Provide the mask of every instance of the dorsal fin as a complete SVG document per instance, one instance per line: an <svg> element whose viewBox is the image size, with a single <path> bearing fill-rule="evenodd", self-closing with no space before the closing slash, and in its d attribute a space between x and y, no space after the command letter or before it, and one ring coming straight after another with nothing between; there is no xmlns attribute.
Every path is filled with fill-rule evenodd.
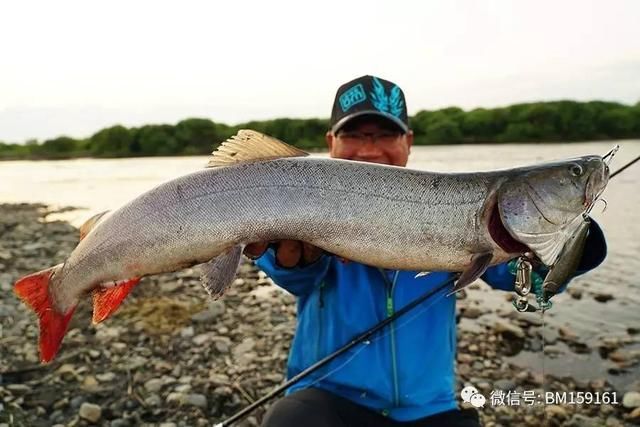
<svg viewBox="0 0 640 427"><path fill-rule="evenodd" d="M104 215L110 211L107 210L93 216L86 221L80 228L80 240L84 239L86 236L95 226Z"/></svg>
<svg viewBox="0 0 640 427"><path fill-rule="evenodd" d="M287 157L301 157L308 156L308 153L274 138L252 130L239 130L238 133L227 140L220 145L217 150L212 153L212 157L209 161L207 167L212 167L227 166L240 163L269 160Z"/></svg>

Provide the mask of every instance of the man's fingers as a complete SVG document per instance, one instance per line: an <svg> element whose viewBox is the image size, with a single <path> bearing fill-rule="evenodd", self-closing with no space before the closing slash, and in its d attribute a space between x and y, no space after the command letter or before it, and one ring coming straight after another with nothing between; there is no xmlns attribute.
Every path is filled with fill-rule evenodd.
<svg viewBox="0 0 640 427"><path fill-rule="evenodd" d="M319 259L323 252L324 251L320 248L305 242L302 242L302 260L304 265L307 265L313 263Z"/></svg>
<svg viewBox="0 0 640 427"><path fill-rule="evenodd" d="M279 265L286 268L292 268L298 264L302 256L302 246L301 242L293 240L283 240L278 243L276 254L276 260Z"/></svg>
<svg viewBox="0 0 640 427"><path fill-rule="evenodd" d="M256 259L262 256L267 249L269 244L268 242L258 242L252 243L247 245L244 250L244 254L250 258Z"/></svg>

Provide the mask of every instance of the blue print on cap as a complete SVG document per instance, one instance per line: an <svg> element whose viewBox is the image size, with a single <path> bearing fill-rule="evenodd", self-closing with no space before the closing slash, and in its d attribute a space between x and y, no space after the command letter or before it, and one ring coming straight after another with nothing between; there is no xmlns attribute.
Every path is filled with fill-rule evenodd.
<svg viewBox="0 0 640 427"><path fill-rule="evenodd" d="M353 106L366 100L366 95L362 84L358 84L350 88L339 97L339 103L344 113Z"/></svg>
<svg viewBox="0 0 640 427"><path fill-rule="evenodd" d="M372 103L376 109L382 112L390 113L396 117L400 117L404 109L404 102L402 99L401 92L398 86L394 85L387 96L384 86L378 79L374 77L373 92L370 93Z"/></svg>

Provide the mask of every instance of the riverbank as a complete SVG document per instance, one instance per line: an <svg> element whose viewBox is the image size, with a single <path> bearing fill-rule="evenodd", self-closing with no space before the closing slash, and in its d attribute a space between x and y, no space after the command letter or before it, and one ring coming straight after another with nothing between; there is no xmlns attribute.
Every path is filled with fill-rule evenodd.
<svg viewBox="0 0 640 427"><path fill-rule="evenodd" d="M37 342L38 331L36 319L11 293L12 283L21 276L62 262L77 244L78 230L62 220L47 222L47 218L58 213L41 204L0 205L0 424L38 426L60 425L73 426L97 425L117 427L144 425L205 426L221 420L267 393L282 382L289 344L295 327L295 302L293 297L271 286L268 280L249 263L244 263L234 285L221 300L211 301L199 285L197 271L193 269L144 279L113 317L96 327L91 325L90 303L86 300L77 309L57 360L46 367L38 363ZM465 293L458 302L460 325L458 339L458 390L467 383L473 384L488 399L485 407L479 410L484 425L617 426L632 422L640 423L640 383L636 382L623 389L615 389L606 379L583 381L579 378L542 376L539 368L524 369L508 363L506 358L524 351L540 352L545 341L547 357L553 357L554 347L566 346L576 351L608 351L607 356L622 369L640 362L640 354L619 349L638 341L637 329L629 328L627 338L611 340L608 349L584 347L584 339L567 329L556 334L542 333L539 317L498 309L491 323L474 321L484 313ZM537 395L544 391L567 392L617 393L618 404L586 405L527 405L521 394L530 391ZM494 405L490 396L495 390L519 392L519 404ZM260 408L238 426L257 426L266 408Z"/></svg>

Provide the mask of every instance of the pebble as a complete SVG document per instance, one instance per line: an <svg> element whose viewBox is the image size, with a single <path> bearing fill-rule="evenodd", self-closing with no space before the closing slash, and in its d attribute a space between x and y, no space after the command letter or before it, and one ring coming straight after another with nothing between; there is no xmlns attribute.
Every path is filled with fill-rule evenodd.
<svg viewBox="0 0 640 427"><path fill-rule="evenodd" d="M571 418L565 425L567 427L602 427L602 421L598 418L594 418L590 417L580 414L574 414Z"/></svg>
<svg viewBox="0 0 640 427"><path fill-rule="evenodd" d="M506 379L503 379L496 381L493 383L494 389L499 390L506 392L509 391L514 390L516 389L516 385L513 381Z"/></svg>
<svg viewBox="0 0 640 427"><path fill-rule="evenodd" d="M637 424L640 423L640 407L637 407L628 414L627 419L632 422Z"/></svg>
<svg viewBox="0 0 640 427"><path fill-rule="evenodd" d="M145 389L150 392L159 392L162 388L164 384L163 380L159 378L155 378L147 381L144 384Z"/></svg>
<svg viewBox="0 0 640 427"><path fill-rule="evenodd" d="M494 330L499 333L508 338L513 338L513 337L521 339L525 338L525 333L520 327L504 321L497 321L494 325Z"/></svg>
<svg viewBox="0 0 640 427"><path fill-rule="evenodd" d="M583 294L582 290L576 288L571 286L570 285L567 289L567 292L572 298L577 299L581 299Z"/></svg>
<svg viewBox="0 0 640 427"><path fill-rule="evenodd" d="M189 327L182 328L180 331L180 336L183 338L190 338L194 336L194 330L193 326L187 326Z"/></svg>
<svg viewBox="0 0 640 427"><path fill-rule="evenodd" d="M191 406L195 406L201 408L206 408L207 406L207 397L202 394L198 394L194 393L192 394L188 394L184 400L183 399L183 404Z"/></svg>
<svg viewBox="0 0 640 427"><path fill-rule="evenodd" d="M477 307L473 306L472 307L468 307L462 312L462 316L466 318L475 319L481 316L484 312L484 311Z"/></svg>
<svg viewBox="0 0 640 427"><path fill-rule="evenodd" d="M191 391L192 387L190 384L181 384L177 386L176 386L174 390L177 392L182 393L186 393L190 391Z"/></svg>
<svg viewBox="0 0 640 427"><path fill-rule="evenodd" d="M233 351L234 356L239 356L244 354L245 353L249 352L254 349L255 345L255 341L252 337L248 337L244 339L243 340L243 341L234 348Z"/></svg>
<svg viewBox="0 0 640 427"><path fill-rule="evenodd" d="M32 389L31 387L25 384L7 384L6 389L16 394L23 394L31 391Z"/></svg>
<svg viewBox="0 0 640 427"><path fill-rule="evenodd" d="M547 416L553 419L561 421L566 420L569 416L566 409L561 406L557 405L546 405L544 409Z"/></svg>
<svg viewBox="0 0 640 427"><path fill-rule="evenodd" d="M193 344L198 345L196 346L201 346L208 342L212 340L213 334L211 333L205 333L194 336L192 339Z"/></svg>
<svg viewBox="0 0 640 427"><path fill-rule="evenodd" d="M70 400L70 404L71 408L77 409L78 408L83 404L86 402L86 398L83 396L75 396Z"/></svg>
<svg viewBox="0 0 640 427"><path fill-rule="evenodd" d="M98 374L94 377L100 382L110 382L116 379L116 375L112 372L108 372L106 373Z"/></svg>
<svg viewBox="0 0 640 427"><path fill-rule="evenodd" d="M145 398L145 404L152 407L158 407L162 405L162 400L160 396L156 394L151 394Z"/></svg>
<svg viewBox="0 0 640 427"><path fill-rule="evenodd" d="M640 407L640 392L632 391L630 391L625 393L623 397L622 404L625 408L636 408Z"/></svg>
<svg viewBox="0 0 640 427"><path fill-rule="evenodd" d="M100 419L102 414L102 410L100 406L95 404L85 402L81 406L79 412L79 416L83 419L87 420L93 423L97 423Z"/></svg>

